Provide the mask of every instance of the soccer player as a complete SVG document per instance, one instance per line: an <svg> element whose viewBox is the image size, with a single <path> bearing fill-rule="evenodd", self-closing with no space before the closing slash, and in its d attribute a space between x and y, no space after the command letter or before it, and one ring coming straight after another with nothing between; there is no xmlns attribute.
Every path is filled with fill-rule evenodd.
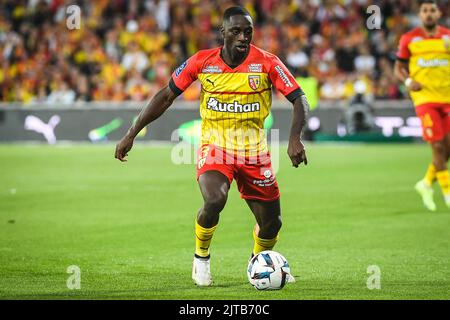
<svg viewBox="0 0 450 320"><path fill-rule="evenodd" d="M404 82L414 103L417 116L420 117L423 131L423 139L430 144L432 151L432 162L428 167L424 178L415 184L415 189L421 195L424 206L429 210L435 211L436 207L433 197L432 183L437 180L439 184L446 204L450 208L450 184L447 164L450 154L450 30L437 24L441 14L435 0L420 1L419 17L422 25L406 33L400 39L395 66L395 74L398 79Z"/></svg>
<svg viewBox="0 0 450 320"><path fill-rule="evenodd" d="M196 80L201 82L200 112L202 120L201 145L197 156L197 179L204 202L197 215L195 226L195 250L192 277L197 286L209 286L213 283L210 268L210 244L219 220L219 215L226 203L230 185L235 178L242 198L246 201L256 220L253 235L254 240L253 255L265 250L271 250L277 241L281 223L280 196L277 182L274 175L263 130L264 119L269 115L272 87L280 91L293 105L293 116L288 147L288 154L294 167L298 167L302 163L307 164L306 152L301 137L309 105L303 92L289 71L277 57L251 44L254 29L252 19L248 12L240 7L231 7L224 11L221 33L224 41L223 46L207 50L200 50L175 70L168 85L155 95L141 113L133 126L117 145L115 157L121 161L126 161L125 157L132 147L134 138L142 128L159 117L190 84ZM288 281L295 281L292 276L288 276Z"/></svg>

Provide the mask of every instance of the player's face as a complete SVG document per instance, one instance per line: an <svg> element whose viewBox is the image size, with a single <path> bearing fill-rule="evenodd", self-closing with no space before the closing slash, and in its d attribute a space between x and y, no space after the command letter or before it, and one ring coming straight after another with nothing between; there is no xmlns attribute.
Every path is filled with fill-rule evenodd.
<svg viewBox="0 0 450 320"><path fill-rule="evenodd" d="M438 8L435 4L427 3L425 3L420 6L419 16L424 27L428 29L433 29L436 25L440 17L440 12Z"/></svg>
<svg viewBox="0 0 450 320"><path fill-rule="evenodd" d="M225 21L223 26L222 33L224 40L224 45L227 50L231 50L231 55L237 57L246 55L248 53L253 34L253 24L252 20L250 16L239 15L235 15L230 17L228 21Z"/></svg>

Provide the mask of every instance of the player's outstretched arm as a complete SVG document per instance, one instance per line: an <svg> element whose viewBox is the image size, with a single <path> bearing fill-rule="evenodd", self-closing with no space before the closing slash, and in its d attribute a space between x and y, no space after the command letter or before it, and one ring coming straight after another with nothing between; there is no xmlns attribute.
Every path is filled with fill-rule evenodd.
<svg viewBox="0 0 450 320"><path fill-rule="evenodd" d="M167 86L166 86L157 93L149 102L145 108L143 108L134 124L130 128L123 138L119 142L116 146L115 154L115 158L123 162L127 160L125 158L132 147L135 138L140 131L146 126L161 116L172 104L177 95Z"/></svg>
<svg viewBox="0 0 450 320"><path fill-rule="evenodd" d="M418 82L414 80L412 80L409 76L408 67L408 63L404 61L398 60L396 60L394 67L394 74L398 80L402 81L404 83L408 90L413 91L419 91L422 89L422 85Z"/></svg>
<svg viewBox="0 0 450 320"><path fill-rule="evenodd" d="M303 161L306 166L308 162L307 160L305 148L301 140L301 135L304 127L306 123L306 114L309 109L309 104L304 94L296 98L293 104L293 116L290 134L288 149L287 151L290 158L293 166L297 168Z"/></svg>

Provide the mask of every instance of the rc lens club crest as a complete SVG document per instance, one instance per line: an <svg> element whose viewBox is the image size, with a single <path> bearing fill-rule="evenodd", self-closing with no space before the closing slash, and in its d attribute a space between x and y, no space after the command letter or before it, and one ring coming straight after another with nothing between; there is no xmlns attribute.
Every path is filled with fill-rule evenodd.
<svg viewBox="0 0 450 320"><path fill-rule="evenodd" d="M251 89L256 90L259 88L261 82L260 80L260 76L258 75L249 75L248 78L249 85Z"/></svg>

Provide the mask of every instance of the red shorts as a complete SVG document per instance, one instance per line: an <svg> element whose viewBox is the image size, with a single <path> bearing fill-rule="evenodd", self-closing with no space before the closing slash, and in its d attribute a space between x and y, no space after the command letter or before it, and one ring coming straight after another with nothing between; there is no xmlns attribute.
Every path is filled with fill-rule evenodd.
<svg viewBox="0 0 450 320"><path fill-rule="evenodd" d="M431 103L422 105L416 107L416 114L421 120L422 125L423 139L428 142L435 142L443 140L446 134L450 132L450 104L443 104Z"/></svg>
<svg viewBox="0 0 450 320"><path fill-rule="evenodd" d="M228 178L230 184L235 178L241 198L250 200L273 201L279 199L280 195L277 182L273 171L269 154L261 157L249 158L242 157L229 153L218 147L210 144L211 145L202 145L197 152L197 180L204 172L212 170L219 171Z"/></svg>

